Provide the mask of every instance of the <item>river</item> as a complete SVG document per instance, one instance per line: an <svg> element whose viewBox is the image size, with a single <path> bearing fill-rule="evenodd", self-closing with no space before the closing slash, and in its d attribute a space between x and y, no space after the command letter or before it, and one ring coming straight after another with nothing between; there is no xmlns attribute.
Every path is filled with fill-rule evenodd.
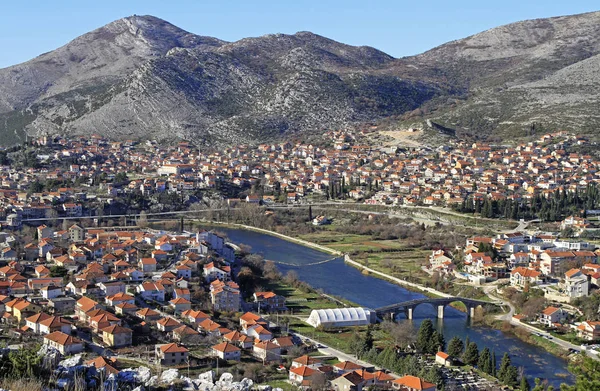
<svg viewBox="0 0 600 391"><path fill-rule="evenodd" d="M279 270L284 274L293 269L298 275L299 279L326 293L344 298L365 307L374 308L409 300L426 297L421 294L407 290L400 286L368 275L364 275L357 269L345 264L342 258L326 263L302 267L303 264L308 264L332 258L330 254L325 253L269 235L247 230L226 228L216 229L225 233L231 241L237 244L241 243L251 246L253 252L261 254L266 259L297 265L293 266L278 264ZM506 351L510 354L513 364L523 368L532 385L535 377L546 379L557 388L563 382L573 383L574 379L567 369L567 362L547 352L541 348L524 342L513 336L489 327L479 326L472 326L464 313L448 306L445 310L444 319L437 320L437 310L429 305L420 305L415 309L413 323L417 329L422 319L431 318L439 330L443 331L447 343L454 335L464 339L467 335L472 342L476 342L480 349L486 346L495 350L498 364Z"/></svg>

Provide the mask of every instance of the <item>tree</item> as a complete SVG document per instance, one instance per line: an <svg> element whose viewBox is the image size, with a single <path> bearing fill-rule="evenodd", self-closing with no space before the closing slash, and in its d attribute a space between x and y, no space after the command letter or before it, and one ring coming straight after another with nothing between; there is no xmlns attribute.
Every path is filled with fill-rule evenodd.
<svg viewBox="0 0 600 391"><path fill-rule="evenodd" d="M510 365L507 369L502 380L505 384L511 387L516 387L519 385L518 376L518 370L514 365Z"/></svg>
<svg viewBox="0 0 600 391"><path fill-rule="evenodd" d="M530 391L531 389L531 388L527 379L524 375L521 376L520 387L520 391Z"/></svg>
<svg viewBox="0 0 600 391"><path fill-rule="evenodd" d="M52 266L50 269L50 276L53 277L64 277L68 274L68 270L64 267L60 266Z"/></svg>
<svg viewBox="0 0 600 391"><path fill-rule="evenodd" d="M463 356L463 361L465 364L472 365L474 366L478 364L479 357L479 353L478 348L476 343L472 342L467 346L467 347Z"/></svg>
<svg viewBox="0 0 600 391"><path fill-rule="evenodd" d="M367 354L368 349L366 349L365 341L357 331L353 334L349 347L352 353L358 358L362 357L366 352Z"/></svg>
<svg viewBox="0 0 600 391"><path fill-rule="evenodd" d="M492 371L491 375L495 377L496 377L497 366L495 350L492 350L491 357L491 361Z"/></svg>
<svg viewBox="0 0 600 391"><path fill-rule="evenodd" d="M148 226L148 220L146 211L141 211L139 216L137 225L141 228L147 228Z"/></svg>
<svg viewBox="0 0 600 391"><path fill-rule="evenodd" d="M535 386L532 391L553 391L554 389L554 387L553 386L549 386L547 385L547 381L542 382L540 378L535 378L534 382L535 384Z"/></svg>
<svg viewBox="0 0 600 391"><path fill-rule="evenodd" d="M450 341L448 345L448 352L447 352L451 357L458 358L462 355L464 349L464 345L462 340L456 336L450 340Z"/></svg>
<svg viewBox="0 0 600 391"><path fill-rule="evenodd" d="M575 376L576 380L574 385L561 384L560 391L573 391L596 390L600 390L600 362L585 356L580 356L569 364L569 369Z"/></svg>
<svg viewBox="0 0 600 391"><path fill-rule="evenodd" d="M429 347L429 353L434 354L438 352L438 351L442 351L445 350L445 340L443 334L438 332L439 331L434 331L432 335L431 340Z"/></svg>
<svg viewBox="0 0 600 391"><path fill-rule="evenodd" d="M365 352L371 350L374 346L374 339L372 333L372 327L369 325L366 332L363 342Z"/></svg>
<svg viewBox="0 0 600 391"><path fill-rule="evenodd" d="M504 379L507 374L508 369L511 365L511 361L510 357L507 352L506 354L505 352L501 361L500 367L497 374L497 378L504 382Z"/></svg>
<svg viewBox="0 0 600 391"><path fill-rule="evenodd" d="M431 345L431 341L433 334L433 322L429 319L425 319L421 324L417 335L416 348L421 352L428 353Z"/></svg>
<svg viewBox="0 0 600 391"><path fill-rule="evenodd" d="M387 320L382 323L382 329L384 330L392 337L394 345L402 347L405 347L409 344L413 343L415 340L414 327L408 322L402 322L398 323Z"/></svg>
<svg viewBox="0 0 600 391"><path fill-rule="evenodd" d="M479 357L477 365L480 370L490 375L492 371L491 366L491 355L490 351L488 347L485 347L482 351Z"/></svg>

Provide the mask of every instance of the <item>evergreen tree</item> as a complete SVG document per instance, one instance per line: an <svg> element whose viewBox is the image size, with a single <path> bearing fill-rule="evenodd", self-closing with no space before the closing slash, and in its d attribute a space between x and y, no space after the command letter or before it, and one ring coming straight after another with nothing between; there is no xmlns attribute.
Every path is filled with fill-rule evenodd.
<svg viewBox="0 0 600 391"><path fill-rule="evenodd" d="M505 352L501 361L500 367L497 373L497 378L504 382L504 379L507 373L508 369L511 365L511 361L510 357L507 352L506 354Z"/></svg>
<svg viewBox="0 0 600 391"><path fill-rule="evenodd" d="M491 356L489 348L485 347L482 351L479 356L477 367L482 371L488 374L491 374L492 370L491 369Z"/></svg>
<svg viewBox="0 0 600 391"><path fill-rule="evenodd" d="M417 350L421 352L427 353L429 350L431 344L431 340L433 335L433 325L431 319L425 319L421 324L418 332L416 344Z"/></svg>
<svg viewBox="0 0 600 391"><path fill-rule="evenodd" d="M372 333L372 327L369 325L366 332L363 343L364 347L364 351L368 351L372 349L374 344L374 339Z"/></svg>
<svg viewBox="0 0 600 391"><path fill-rule="evenodd" d="M505 384L511 387L516 387L519 385L518 376L518 370L514 365L510 365L507 369L502 380L504 384Z"/></svg>
<svg viewBox="0 0 600 391"><path fill-rule="evenodd" d="M450 340L450 341L448 345L448 353L451 357L455 358L459 358L462 354L464 349L464 345L462 340L456 336Z"/></svg>
<svg viewBox="0 0 600 391"><path fill-rule="evenodd" d="M463 356L463 362L466 364L475 366L478 362L479 358L479 354L477 344L473 342L471 342L467 347Z"/></svg>
<svg viewBox="0 0 600 391"><path fill-rule="evenodd" d="M569 363L569 370L574 374L576 379L574 385L561 384L561 391L569 391L600 390L600 362L589 357L583 356Z"/></svg>
<svg viewBox="0 0 600 391"><path fill-rule="evenodd" d="M431 338L431 341L429 349L429 353L434 354L435 354L439 351L444 351L445 349L445 340L443 334L444 333L439 333L438 331L434 331Z"/></svg>
<svg viewBox="0 0 600 391"><path fill-rule="evenodd" d="M497 365L495 350L492 350L491 355L491 368L492 370L491 375L495 377L496 377Z"/></svg>
<svg viewBox="0 0 600 391"><path fill-rule="evenodd" d="M531 388L527 379L524 375L521 376L520 387L520 391L530 391L531 389Z"/></svg>

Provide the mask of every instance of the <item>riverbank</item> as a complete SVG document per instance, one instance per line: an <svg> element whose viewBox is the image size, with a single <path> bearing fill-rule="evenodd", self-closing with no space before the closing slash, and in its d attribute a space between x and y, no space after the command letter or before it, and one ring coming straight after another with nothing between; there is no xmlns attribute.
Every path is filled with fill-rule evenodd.
<svg viewBox="0 0 600 391"><path fill-rule="evenodd" d="M201 224L199 225L213 226L242 229L265 234L276 237L294 243L308 247L332 255L341 256L344 254L339 251L311 242L272 231L252 226L242 224L211 221L198 220Z"/></svg>
<svg viewBox="0 0 600 391"><path fill-rule="evenodd" d="M341 252L316 243L282 234L272 231L242 224L210 221L206 223L200 219L201 225L231 228L245 229L251 231L257 232L277 237L284 240L311 248L331 255L344 256L344 262L359 270L368 272L369 274L381 279L394 283L414 292L422 293L429 297L438 298L453 297L443 292L414 283L392 276L363 265L358 262L352 260L348 255Z"/></svg>

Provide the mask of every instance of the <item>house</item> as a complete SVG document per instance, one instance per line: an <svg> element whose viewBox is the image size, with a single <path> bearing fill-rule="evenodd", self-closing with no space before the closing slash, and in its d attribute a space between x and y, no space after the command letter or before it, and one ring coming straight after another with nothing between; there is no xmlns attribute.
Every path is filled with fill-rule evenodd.
<svg viewBox="0 0 600 391"><path fill-rule="evenodd" d="M63 288L55 286L48 286L44 287L40 290L41 294L44 299L53 299L62 295L63 293Z"/></svg>
<svg viewBox="0 0 600 391"><path fill-rule="evenodd" d="M275 361L280 361L281 357L281 350L280 346L270 341L260 341L255 343L253 347L253 356L260 360L264 362Z"/></svg>
<svg viewBox="0 0 600 391"><path fill-rule="evenodd" d="M408 391L436 391L437 389L436 385L428 382L418 377L407 375L392 381L392 387L397 390Z"/></svg>
<svg viewBox="0 0 600 391"><path fill-rule="evenodd" d="M165 287L159 282L146 281L140 284L136 288L136 290L144 300L151 300L163 302L165 299Z"/></svg>
<svg viewBox="0 0 600 391"><path fill-rule="evenodd" d="M211 300L214 310L225 312L235 312L239 311L241 305L241 301L239 289L235 283L228 283L215 286L211 285L211 293L210 291Z"/></svg>
<svg viewBox="0 0 600 391"><path fill-rule="evenodd" d="M112 325L102 329L102 336L103 342L105 346L112 347L121 347L130 346L132 343L132 336L133 330L116 324Z"/></svg>
<svg viewBox="0 0 600 391"><path fill-rule="evenodd" d="M282 354L286 354L291 347L295 346L292 337L288 336L282 336L284 337L279 337L272 340L274 344L276 344L281 348L281 352Z"/></svg>
<svg viewBox="0 0 600 391"><path fill-rule="evenodd" d="M191 303L189 300L182 298L176 298L169 301L170 305L174 310L175 313L178 314L191 309Z"/></svg>
<svg viewBox="0 0 600 391"><path fill-rule="evenodd" d="M250 327L258 324L262 325L267 326L267 321L260 316L251 312L246 312L246 313L242 315L239 319L240 325L241 327L244 331Z"/></svg>
<svg viewBox="0 0 600 391"><path fill-rule="evenodd" d="M364 377L356 371L352 371L344 374L331 381L331 385L334 391L362 391L364 387L368 386L369 381L365 377L371 377L368 372L364 372L366 376Z"/></svg>
<svg viewBox="0 0 600 391"><path fill-rule="evenodd" d="M44 344L52 347L58 350L61 354L66 355L71 355L81 353L84 349L83 341L77 338L61 332L57 331L44 336Z"/></svg>
<svg viewBox="0 0 600 391"><path fill-rule="evenodd" d="M52 308L54 308L55 313L69 313L73 311L75 307L76 300L71 297L56 297L56 298L48 300L48 305Z"/></svg>
<svg viewBox="0 0 600 391"><path fill-rule="evenodd" d="M237 331L231 331L231 332L223 335L224 340L233 344L243 349L247 349L252 348L253 344L253 340L252 338Z"/></svg>
<svg viewBox="0 0 600 391"><path fill-rule="evenodd" d="M511 286L521 287L522 288L529 284L530 285L536 285L542 282L542 275L540 272L530 268L520 267L516 267L511 271L510 276L510 280Z"/></svg>
<svg viewBox="0 0 600 391"><path fill-rule="evenodd" d="M173 318L169 317L165 317L160 319L156 322L157 326L157 329L163 332L170 332L181 325L182 324Z"/></svg>
<svg viewBox="0 0 600 391"><path fill-rule="evenodd" d="M273 292L255 292L253 295L254 301L258 303L263 308L268 311L286 311L287 309L285 302L286 300L284 296L278 295Z"/></svg>
<svg viewBox="0 0 600 391"><path fill-rule="evenodd" d="M86 313L92 310L100 308L99 303L89 298L84 296L77 300L75 307L75 313L78 318L83 321L87 321Z"/></svg>
<svg viewBox="0 0 600 391"><path fill-rule="evenodd" d="M191 343L197 337L201 334L192 328L186 325L181 326L176 328L172 331L173 339L180 342L184 342L187 344Z"/></svg>
<svg viewBox="0 0 600 391"><path fill-rule="evenodd" d="M448 354L440 351L436 353L435 362L440 365L442 366L446 366L447 367L452 366L452 360Z"/></svg>
<svg viewBox="0 0 600 391"><path fill-rule="evenodd" d="M138 309L138 307L134 304L133 304L126 302L122 302L114 306L115 312L117 315L134 314Z"/></svg>
<svg viewBox="0 0 600 391"><path fill-rule="evenodd" d="M591 341L600 340L600 321L583 321L577 328L577 333L579 338Z"/></svg>
<svg viewBox="0 0 600 391"><path fill-rule="evenodd" d="M149 257L151 258L141 258L138 262L138 266L140 269L140 271L146 275L156 272L157 265L157 261L155 258Z"/></svg>
<svg viewBox="0 0 600 391"><path fill-rule="evenodd" d="M119 304L125 303L130 304L135 304L135 297L127 294L125 293L121 293L121 292L114 295L106 297L105 299L106 303L110 306L115 306Z"/></svg>
<svg viewBox="0 0 600 391"><path fill-rule="evenodd" d="M126 283L119 281L112 281L110 282L102 282L98 283L98 288L102 291L104 296L108 297L113 296L119 294L125 294L126 290Z"/></svg>
<svg viewBox="0 0 600 391"><path fill-rule="evenodd" d="M362 366L350 361L345 361L334 364L333 368L334 372L338 375L342 375L346 373L353 372L353 371L362 369Z"/></svg>
<svg viewBox="0 0 600 391"><path fill-rule="evenodd" d="M149 323L155 322L161 318L161 314L156 311L149 308L143 308L138 310L135 314L138 317Z"/></svg>
<svg viewBox="0 0 600 391"><path fill-rule="evenodd" d="M111 374L117 375L120 372L114 367L116 364L116 358L109 358L109 359L99 356L96 358L91 360L85 361L85 365L94 367L105 376L109 376Z"/></svg>
<svg viewBox="0 0 600 391"><path fill-rule="evenodd" d="M553 307L554 306L549 306L540 313L539 320L540 323L548 327L552 327L555 323L562 323L567 318L568 314L566 311L561 308Z"/></svg>
<svg viewBox="0 0 600 391"><path fill-rule="evenodd" d="M205 313L201 311L193 310L189 310L183 311L181 314L181 318L193 324L197 325L199 324L205 320L210 318L210 316Z"/></svg>
<svg viewBox="0 0 600 391"><path fill-rule="evenodd" d="M217 357L223 360L229 360L240 361L241 357L241 350L236 346L228 342L223 342L212 347L212 354Z"/></svg>
<svg viewBox="0 0 600 391"><path fill-rule="evenodd" d="M317 377L323 375L318 369L305 366L300 366L298 367L294 367L289 370L289 380L292 384L299 385L304 385L302 386L308 385Z"/></svg>
<svg viewBox="0 0 600 391"><path fill-rule="evenodd" d="M20 322L28 316L41 311L41 307L26 300L22 299L15 299L16 301L13 306L10 302L6 303L6 309L11 308L11 312L14 317Z"/></svg>
<svg viewBox="0 0 600 391"><path fill-rule="evenodd" d="M72 324L63 318L59 316L50 316L46 318L39 320L37 326L38 326L39 334L50 334L57 331L70 335L71 334Z"/></svg>
<svg viewBox="0 0 600 391"><path fill-rule="evenodd" d="M155 345L155 352L156 358L160 361L161 365L167 365L165 366L174 365L178 365L183 364L188 362L188 358L189 350L183 346L179 345L175 343L171 343L167 344Z"/></svg>
<svg viewBox="0 0 600 391"><path fill-rule="evenodd" d="M316 358L307 355L303 355L293 360L292 361L290 369L296 368L298 367L305 366L315 368L322 366L322 361Z"/></svg>
<svg viewBox="0 0 600 391"><path fill-rule="evenodd" d="M85 238L85 230L79 226L75 224L68 229L69 233L70 240L73 242L80 242L84 240Z"/></svg>
<svg viewBox="0 0 600 391"><path fill-rule="evenodd" d="M216 280L225 281L229 281L229 271L222 268L217 267L213 261L203 266L203 275L206 281L210 282Z"/></svg>
<svg viewBox="0 0 600 391"><path fill-rule="evenodd" d="M571 269L565 273L565 277L564 288L565 294L571 299L588 296L589 292L589 283L586 275L584 275L580 269Z"/></svg>
<svg viewBox="0 0 600 391"><path fill-rule="evenodd" d="M115 325L121 325L121 320L117 317L108 311L101 309L95 309L97 310L92 310L85 314L88 319L88 322L90 326L95 332L99 332L103 329Z"/></svg>
<svg viewBox="0 0 600 391"><path fill-rule="evenodd" d="M248 336L260 341L268 341L272 339L273 338L273 334L267 329L261 325L257 324L248 328L245 332Z"/></svg>
<svg viewBox="0 0 600 391"><path fill-rule="evenodd" d="M191 293L189 289L185 288L176 288L174 292L174 297L177 298L182 298L187 300L191 300Z"/></svg>
<svg viewBox="0 0 600 391"><path fill-rule="evenodd" d="M192 275L192 269L189 267L185 265L179 265L175 267L176 271L176 274L177 278L182 278L187 280L191 279Z"/></svg>

